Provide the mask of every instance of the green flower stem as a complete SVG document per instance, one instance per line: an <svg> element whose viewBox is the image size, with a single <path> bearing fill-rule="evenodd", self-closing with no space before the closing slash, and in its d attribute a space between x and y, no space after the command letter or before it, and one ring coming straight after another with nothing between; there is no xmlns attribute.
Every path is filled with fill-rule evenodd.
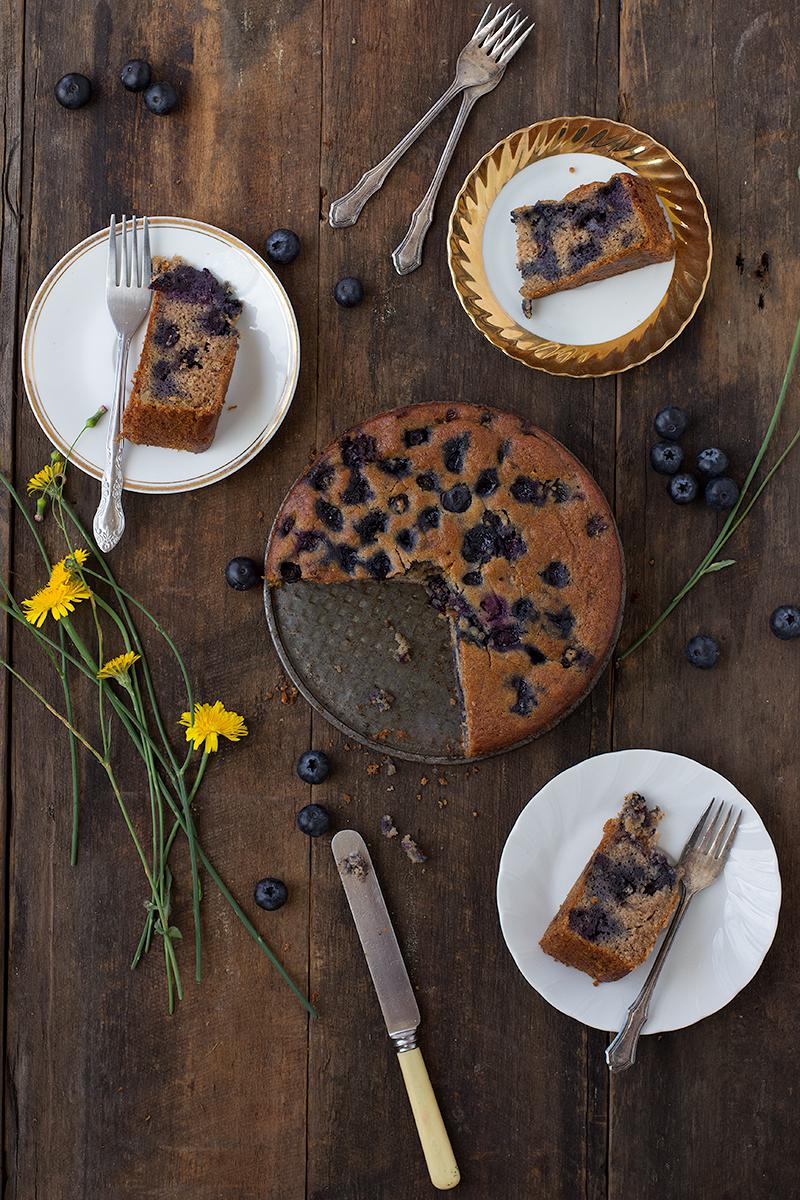
<svg viewBox="0 0 800 1200"><path fill-rule="evenodd" d="M207 751L200 762L191 795L187 795L185 787L181 787L181 796L187 839L189 844L192 885L192 898L195 952L195 977L198 982L202 980L202 957L200 903L200 888L198 866L198 842L190 803L196 794L206 768L208 756Z"/></svg>
<svg viewBox="0 0 800 1200"><path fill-rule="evenodd" d="M77 740L97 761L102 767L106 774L141 863L152 894L153 900L156 905L166 941L170 943L168 917L162 906L159 894L149 868L147 860L129 814L111 764L103 756L80 732L74 725L70 725L64 715L58 712L32 684L5 660L0 657L0 664L32 694L43 706L49 712L66 727L72 731ZM178 998L182 999L182 990L174 948L171 947L171 966L175 976Z"/></svg>
<svg viewBox="0 0 800 1200"><path fill-rule="evenodd" d="M77 742L73 733L68 730L71 778L72 800L72 816L70 850L70 864L74 867L77 863L79 830L79 811L80 801L77 750ZM64 630L59 627L59 640L61 651L61 669L60 674L64 696L65 714L70 725L75 725L74 710L69 679Z"/></svg>
<svg viewBox="0 0 800 1200"><path fill-rule="evenodd" d="M656 620L617 660L618 664L622 662L644 643L661 625L713 565L720 551L742 523L772 477L800 438L800 431L794 436L759 486L749 503L744 508L744 502L752 482L762 462L777 427L786 399L800 349L800 320L798 320L780 390L770 421L760 447L754 459L738 498L710 549L687 581Z"/></svg>

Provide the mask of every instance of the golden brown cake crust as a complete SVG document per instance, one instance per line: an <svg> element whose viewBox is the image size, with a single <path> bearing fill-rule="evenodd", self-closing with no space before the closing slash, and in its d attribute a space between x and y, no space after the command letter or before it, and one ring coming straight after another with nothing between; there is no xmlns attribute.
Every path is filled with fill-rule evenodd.
<svg viewBox="0 0 800 1200"><path fill-rule="evenodd" d="M638 175L619 173L605 183L586 183L569 192L561 201L540 201L536 205L519 207L511 213L517 228L517 266L524 276L520 294L526 303L557 292L570 289L658 262L669 261L674 253L674 245L668 222L660 205L655 190L648 180ZM546 247L536 239L536 215L561 206L579 206L583 200L589 202L615 182L630 205L630 214L605 230L590 234L591 224L572 227L569 220L551 236L549 244L559 273L551 279L538 270L525 279L526 272L542 261L540 254ZM570 268L570 254L592 241L598 236L604 252L576 269Z"/></svg>
<svg viewBox="0 0 800 1200"><path fill-rule="evenodd" d="M541 949L556 960L590 975L598 983L618 980L629 973L649 956L661 931L673 913L679 898L678 873L671 866L662 851L656 849L657 824L661 817L659 809L648 809L642 797L633 792L626 798L621 813L604 824L603 837L540 940ZM590 925L593 908L609 921L606 939L589 940L571 920L571 914L588 912ZM625 879L636 881L635 870L644 875L643 886L647 883L646 867L650 870L650 884L655 880L662 886L638 895L632 882L629 893L624 885ZM623 873L623 889L608 873L619 869L621 862ZM631 863L633 854L638 861Z"/></svg>
<svg viewBox="0 0 800 1200"><path fill-rule="evenodd" d="M582 699L605 663L618 634L624 588L622 554L611 510L594 480L560 442L507 411L465 404L428 403L386 412L348 431L326 449L289 491L277 515L267 551L266 578L273 586L300 578L319 583L403 577L409 571L428 586L433 604L451 620L463 702L464 748L470 756L493 752L544 731Z"/></svg>
<svg viewBox="0 0 800 1200"><path fill-rule="evenodd" d="M131 394L124 411L121 436L132 442L199 453L207 449L213 441L238 351L238 334L230 321L224 320L219 327L226 329L224 336L209 334L201 325L205 310L155 289L141 355L134 377ZM153 374L161 362L169 362L176 394L162 397L155 395L152 388ZM175 329L178 340L165 349L156 344L155 330L166 321ZM171 259L153 259L153 280L184 264L178 256ZM181 364L180 356L184 351L191 352L186 365Z"/></svg>

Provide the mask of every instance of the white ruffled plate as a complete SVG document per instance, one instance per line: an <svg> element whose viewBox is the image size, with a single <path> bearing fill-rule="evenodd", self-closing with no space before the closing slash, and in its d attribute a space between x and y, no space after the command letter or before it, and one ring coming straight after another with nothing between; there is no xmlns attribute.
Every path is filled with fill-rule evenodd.
<svg viewBox="0 0 800 1200"><path fill-rule="evenodd" d="M742 807L742 822L722 877L695 898L676 938L654 996L644 1033L657 1033L689 1026L723 1007L754 977L771 944L776 930L781 897L781 884L775 848L754 806L720 774L690 759L674 754L645 749L615 752L587 759L550 780L523 809L508 838L501 857L496 891L502 933L517 965L528 982L554 1007L587 1025L606 1031L618 1030L649 969L649 961L620 981L595 986L588 976L553 960L540 949L538 941L601 838L603 823L619 811L625 794L636 790L665 813L660 826L660 845L676 860L699 817L713 797Z"/></svg>

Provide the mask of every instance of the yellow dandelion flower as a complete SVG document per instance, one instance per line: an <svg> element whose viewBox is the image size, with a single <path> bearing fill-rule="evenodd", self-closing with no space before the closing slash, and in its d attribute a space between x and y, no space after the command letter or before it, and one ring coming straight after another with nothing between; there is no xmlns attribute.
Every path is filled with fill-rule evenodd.
<svg viewBox="0 0 800 1200"><path fill-rule="evenodd" d="M91 593L82 581L66 573L57 578L55 570L47 584L30 598L23 600L22 605L28 622L40 628L49 614L57 621L75 610L75 605L81 601L90 598Z"/></svg>
<svg viewBox="0 0 800 1200"><path fill-rule="evenodd" d="M183 713L179 722L186 727L186 740L192 742L196 751L202 746L206 753L218 751L218 739L221 735L234 743L247 735L248 731L243 718L239 714L226 710L219 700L212 705L196 703L193 716L187 712Z"/></svg>
<svg viewBox="0 0 800 1200"><path fill-rule="evenodd" d="M112 679L121 680L126 679L135 662L139 660L141 656L131 651L117 656L107 661L97 673L97 679Z"/></svg>
<svg viewBox="0 0 800 1200"><path fill-rule="evenodd" d="M30 478L27 484L27 494L43 493L60 482L65 470L65 463L58 460L47 465Z"/></svg>
<svg viewBox="0 0 800 1200"><path fill-rule="evenodd" d="M79 567L83 566L87 562L89 555L88 551L83 548L77 548L73 553L67 556L55 564L52 570L51 577L51 581L54 579L73 578Z"/></svg>

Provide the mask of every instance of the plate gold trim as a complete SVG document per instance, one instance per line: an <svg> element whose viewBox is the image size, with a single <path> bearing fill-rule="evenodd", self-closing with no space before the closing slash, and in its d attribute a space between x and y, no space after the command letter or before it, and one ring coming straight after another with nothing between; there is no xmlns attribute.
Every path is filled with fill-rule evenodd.
<svg viewBox="0 0 800 1200"><path fill-rule="evenodd" d="M125 477L125 491L155 494L167 494L196 490L220 481L247 464L274 436L289 410L299 378L300 356L299 331L295 314L283 285L267 263L248 245L225 230L192 218L156 216L148 219L151 226L177 227L201 233L225 244L243 254L273 285L289 331L289 356L287 378L275 411L269 421L249 444L214 470L180 479L154 482ZM95 479L102 479L102 470L69 445L57 432L48 418L45 404L37 386L34 365L34 342L40 313L53 288L65 272L88 251L108 238L108 229L102 229L84 239L58 261L40 285L28 311L22 336L21 365L24 387L36 420L54 447L70 457L70 462Z"/></svg>
<svg viewBox="0 0 800 1200"><path fill-rule="evenodd" d="M533 368L571 377L597 377L621 372L648 361L675 340L694 315L705 293L712 261L712 232L706 208L695 182L678 159L648 135L625 124L583 115L541 121L510 134L489 151L468 175L453 205L448 232L448 262L453 283L462 305L475 325L499 350ZM677 245L673 277L663 299L648 317L633 330L610 341L586 345L570 345L543 339L520 325L501 307L490 288L483 262L483 234L486 217L499 192L514 175L532 163L551 156L568 153L595 153L629 166L653 184L668 213Z"/></svg>

